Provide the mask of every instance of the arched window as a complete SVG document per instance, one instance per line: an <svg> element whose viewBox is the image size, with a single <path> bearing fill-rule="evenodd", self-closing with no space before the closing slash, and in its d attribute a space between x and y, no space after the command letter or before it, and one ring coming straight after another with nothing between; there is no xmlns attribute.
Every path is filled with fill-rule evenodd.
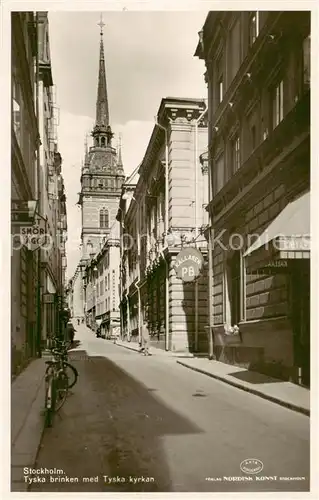
<svg viewBox="0 0 319 500"><path fill-rule="evenodd" d="M100 228L108 228L109 226L109 217L108 210L104 208L101 210L100 211Z"/></svg>
<svg viewBox="0 0 319 500"><path fill-rule="evenodd" d="M105 147L105 137L101 137L101 147Z"/></svg>

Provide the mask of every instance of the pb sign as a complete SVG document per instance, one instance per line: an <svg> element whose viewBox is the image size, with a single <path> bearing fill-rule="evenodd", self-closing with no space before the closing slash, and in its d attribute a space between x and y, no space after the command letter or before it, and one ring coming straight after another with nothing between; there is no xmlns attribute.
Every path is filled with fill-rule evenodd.
<svg viewBox="0 0 319 500"><path fill-rule="evenodd" d="M195 280L200 274L204 263L204 259L200 251L195 248L191 247L182 249L180 253L176 256L175 268L177 277L181 279L185 282L191 282Z"/></svg>

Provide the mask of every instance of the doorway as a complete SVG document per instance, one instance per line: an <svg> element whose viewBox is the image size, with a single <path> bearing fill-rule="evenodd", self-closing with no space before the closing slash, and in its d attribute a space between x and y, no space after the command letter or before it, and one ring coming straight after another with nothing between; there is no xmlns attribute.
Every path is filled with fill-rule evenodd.
<svg viewBox="0 0 319 500"><path fill-rule="evenodd" d="M294 364L298 369L298 383L306 387L310 387L310 299L310 259L292 261L291 269L292 273L291 275L292 287L291 291L292 295L292 309L291 314L293 331L294 345Z"/></svg>

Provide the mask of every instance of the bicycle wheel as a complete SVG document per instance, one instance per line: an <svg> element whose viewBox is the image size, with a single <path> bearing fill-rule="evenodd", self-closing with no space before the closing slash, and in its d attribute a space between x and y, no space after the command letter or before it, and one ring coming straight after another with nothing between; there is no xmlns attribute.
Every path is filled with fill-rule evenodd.
<svg viewBox="0 0 319 500"><path fill-rule="evenodd" d="M68 379L67 375L64 371L60 370L57 374L55 381L55 390L56 394L55 405L55 411L59 411L61 409L67 398L68 390Z"/></svg>
<svg viewBox="0 0 319 500"><path fill-rule="evenodd" d="M54 410L55 402L55 396L54 377L50 376L46 378L45 397L45 426L48 427L52 427Z"/></svg>
<svg viewBox="0 0 319 500"><path fill-rule="evenodd" d="M66 373L68 380L68 389L70 389L76 384L78 377L78 372L74 366L67 362L64 362L63 364L63 368Z"/></svg>

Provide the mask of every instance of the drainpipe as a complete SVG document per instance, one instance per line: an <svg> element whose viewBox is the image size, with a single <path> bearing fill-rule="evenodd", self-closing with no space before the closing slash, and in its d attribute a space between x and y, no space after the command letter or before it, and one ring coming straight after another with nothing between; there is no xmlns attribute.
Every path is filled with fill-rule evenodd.
<svg viewBox="0 0 319 500"><path fill-rule="evenodd" d="M137 233L138 263L138 283L140 283L140 279L141 275L140 270L140 205L141 204L137 203ZM137 288L138 296L138 339L140 345L141 343L141 309L140 290L140 286L135 283L134 283L136 290Z"/></svg>
<svg viewBox="0 0 319 500"><path fill-rule="evenodd" d="M134 285L136 287L138 295L138 339L139 345L141 342L141 312L140 295L140 291L139 284L138 286L135 282Z"/></svg>
<svg viewBox="0 0 319 500"><path fill-rule="evenodd" d="M167 128L158 123L157 118L155 118L157 126L162 129L165 133L165 235L167 235L169 231L169 174L169 168L168 145L168 133ZM163 256L166 268L165 287L165 350L169 352L169 264L162 251L161 254Z"/></svg>
<svg viewBox="0 0 319 500"><path fill-rule="evenodd" d="M38 11L36 14L36 43L37 43L35 67L35 81L36 79L35 89L36 93L35 98L37 126L37 131L38 135L37 140L37 159L36 163L37 181L37 189L38 211L41 215L42 210L41 201L40 167L40 147L39 124L39 57L38 50L39 22ZM38 358L42 356L42 314L41 291L41 246L37 252L37 324L36 328L37 330L37 339L36 346Z"/></svg>
<svg viewBox="0 0 319 500"><path fill-rule="evenodd" d="M128 295L126 298L127 308L127 339L129 343L131 340L131 331L130 314L130 303Z"/></svg>
<svg viewBox="0 0 319 500"><path fill-rule="evenodd" d="M214 350L213 327L213 308L212 299L213 277L213 273L212 242L212 215L210 209L208 212L209 221L208 236L208 251L209 281L208 307L209 317L209 330L208 334L209 344L209 360L215 359ZM209 154L208 177L208 205L212 199L212 172L210 158L210 151Z"/></svg>
<svg viewBox="0 0 319 500"><path fill-rule="evenodd" d="M205 115L207 113L208 109L205 104L205 109L195 121L195 181L195 241L197 241L198 233L198 171L199 167L198 150L198 125L199 123ZM195 340L194 344L195 352L199 351L198 350L198 279L196 279L195 284Z"/></svg>

